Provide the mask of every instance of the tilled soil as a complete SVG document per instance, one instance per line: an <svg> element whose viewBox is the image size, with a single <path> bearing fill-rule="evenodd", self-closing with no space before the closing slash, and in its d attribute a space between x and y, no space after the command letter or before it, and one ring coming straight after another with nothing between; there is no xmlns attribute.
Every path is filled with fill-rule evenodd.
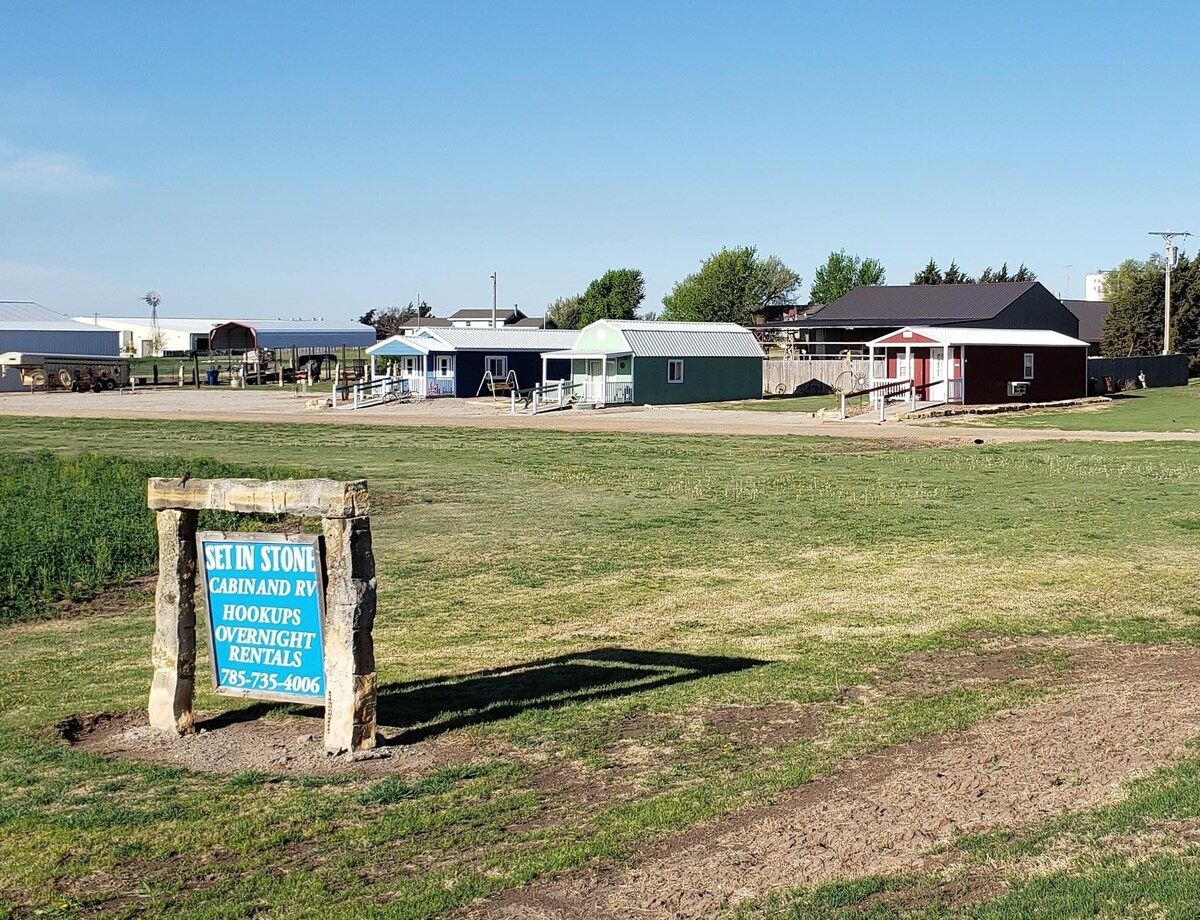
<svg viewBox="0 0 1200 920"><path fill-rule="evenodd" d="M1186 742L1200 735L1200 653L1184 648L1107 647L1071 678L1075 689L1019 709L1002 712L965 731L902 745L851 762L835 775L814 782L772 804L746 810L731 817L647 846L627 869L572 875L504 893L465 912L469 918L586 918L702 918L779 890L873 875L918 871L935 865L934 848L955 834L1025 826L1064 812L1099 807L1122 798L1122 785L1172 761Z"/></svg>

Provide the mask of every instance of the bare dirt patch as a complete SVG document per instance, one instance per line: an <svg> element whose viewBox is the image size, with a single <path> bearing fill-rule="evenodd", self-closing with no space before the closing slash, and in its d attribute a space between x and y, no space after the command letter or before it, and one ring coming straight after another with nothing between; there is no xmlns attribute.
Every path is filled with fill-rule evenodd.
<svg viewBox="0 0 1200 920"><path fill-rule="evenodd" d="M133 579L127 584L102 590L89 597L72 600L62 600L51 605L53 619L68 619L82 616L95 617L127 614L129 610L145 606L152 603L157 582L157 575L145 575Z"/></svg>
<svg viewBox="0 0 1200 920"><path fill-rule="evenodd" d="M735 743L762 748L771 748L808 739L817 734L825 720L821 712L812 707L802 707L782 702L756 706L731 706L708 709L700 715L710 730L726 736Z"/></svg>
<svg viewBox="0 0 1200 920"><path fill-rule="evenodd" d="M365 759L328 755L322 747L323 725L321 717L272 719L254 718L255 709L225 713L198 713L196 734L177 737L150 728L145 711L70 716L56 727L60 736L73 746L110 757L182 768L196 772L229 775L252 771L285 776L333 775L347 773L369 777L399 774L414 779L447 766L483 762L489 754L462 739L428 739L416 745L381 745Z"/></svg>
<svg viewBox="0 0 1200 920"><path fill-rule="evenodd" d="M1019 709L1001 712L970 729L894 747L850 762L838 774L812 782L771 805L752 808L725 819L647 846L629 869L570 876L508 892L468 910L468 916L482 918L708 918L727 908L781 890L867 876L925 871L938 865L934 850L957 834L1018 827L1069 811L1095 808L1123 798L1122 785L1172 761L1200 731L1200 653L1193 649L1108 646L1074 676L1074 689Z"/></svg>

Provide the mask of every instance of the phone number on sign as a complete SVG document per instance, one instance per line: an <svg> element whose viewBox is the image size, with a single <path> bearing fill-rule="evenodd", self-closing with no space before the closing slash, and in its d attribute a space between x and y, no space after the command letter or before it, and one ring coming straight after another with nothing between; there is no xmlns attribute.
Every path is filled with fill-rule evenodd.
<svg viewBox="0 0 1200 920"><path fill-rule="evenodd" d="M220 685L228 688L308 694L320 694L322 690L319 678L290 675L281 679L278 675L272 673L256 672L248 672L243 670L225 668L220 671Z"/></svg>

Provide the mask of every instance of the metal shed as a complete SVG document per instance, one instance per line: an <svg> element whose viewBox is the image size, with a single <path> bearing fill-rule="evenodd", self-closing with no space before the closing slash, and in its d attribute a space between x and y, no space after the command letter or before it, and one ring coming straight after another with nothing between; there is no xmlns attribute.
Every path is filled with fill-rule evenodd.
<svg viewBox="0 0 1200 920"><path fill-rule="evenodd" d="M218 352L243 352L256 349L315 349L364 348L375 343L376 333L373 327L359 323L338 323L319 320L256 320L216 321L209 338L210 350Z"/></svg>
<svg viewBox="0 0 1200 920"><path fill-rule="evenodd" d="M11 351L46 354L71 354L117 356L118 352L118 333L76 322L64 315L34 302L0 302L0 353ZM0 391L14 391L22 389L19 376L11 373L0 378Z"/></svg>

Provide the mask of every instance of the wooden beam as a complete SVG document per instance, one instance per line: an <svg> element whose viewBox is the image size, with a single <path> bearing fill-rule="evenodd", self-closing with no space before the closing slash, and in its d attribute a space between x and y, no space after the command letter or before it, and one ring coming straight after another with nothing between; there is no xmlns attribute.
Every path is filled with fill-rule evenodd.
<svg viewBox="0 0 1200 920"><path fill-rule="evenodd" d="M365 479L347 482L324 479L269 481L246 479L227 479L219 480L151 478L148 482L147 496L148 506L154 510L218 510L248 513L287 514L328 518L350 518L366 516L369 512L369 495Z"/></svg>

